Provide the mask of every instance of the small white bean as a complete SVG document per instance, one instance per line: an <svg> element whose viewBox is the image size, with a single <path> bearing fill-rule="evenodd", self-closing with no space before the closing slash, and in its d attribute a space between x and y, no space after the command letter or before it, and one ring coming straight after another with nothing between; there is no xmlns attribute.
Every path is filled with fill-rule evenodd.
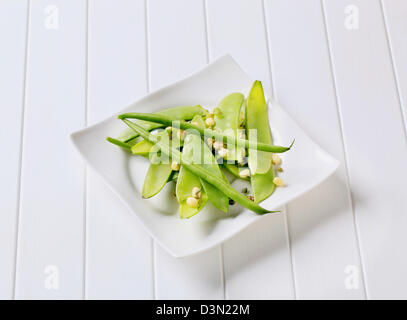
<svg viewBox="0 0 407 320"><path fill-rule="evenodd" d="M239 172L239 176L242 178L246 178L250 176L250 170L246 168L247 169L240 170Z"/></svg>
<svg viewBox="0 0 407 320"><path fill-rule="evenodd" d="M284 186L284 182L283 179L279 178L281 177L276 177L273 179L273 183L278 187L282 187Z"/></svg>
<svg viewBox="0 0 407 320"><path fill-rule="evenodd" d="M220 141L215 141L213 145L215 150L219 150L224 147L224 143Z"/></svg>
<svg viewBox="0 0 407 320"><path fill-rule="evenodd" d="M272 157L272 162L273 164L279 166L277 165L281 165L282 161L281 159L277 154L273 154Z"/></svg>
<svg viewBox="0 0 407 320"><path fill-rule="evenodd" d="M210 117L208 117L207 119L206 117L205 124L209 127L213 127L215 123L214 119Z"/></svg>
<svg viewBox="0 0 407 320"><path fill-rule="evenodd" d="M186 201L186 204L190 207L194 208L198 207L198 203L199 203L198 199L197 199L193 197L188 197Z"/></svg>
<svg viewBox="0 0 407 320"><path fill-rule="evenodd" d="M192 196L197 199L200 199L201 197L201 189L198 187L194 187L192 190Z"/></svg>
<svg viewBox="0 0 407 320"><path fill-rule="evenodd" d="M222 147L222 149L221 147L218 151L218 155L223 158L227 157L228 153L229 153L228 149Z"/></svg>
<svg viewBox="0 0 407 320"><path fill-rule="evenodd" d="M181 165L180 163L176 161L172 161L171 165L171 169L174 171L179 171Z"/></svg>

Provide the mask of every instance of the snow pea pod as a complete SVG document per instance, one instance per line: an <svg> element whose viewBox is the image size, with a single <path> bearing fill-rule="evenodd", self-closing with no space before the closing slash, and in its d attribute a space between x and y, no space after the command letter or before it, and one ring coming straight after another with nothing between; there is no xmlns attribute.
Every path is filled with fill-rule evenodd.
<svg viewBox="0 0 407 320"><path fill-rule="evenodd" d="M159 193L164 186L167 182L172 172L171 164L155 164L151 163L147 172L144 182L142 192L142 198L149 198Z"/></svg>
<svg viewBox="0 0 407 320"><path fill-rule="evenodd" d="M153 145L152 143L146 140L143 140L139 142L132 147L131 148L131 152L135 155L148 156L149 153Z"/></svg>
<svg viewBox="0 0 407 320"><path fill-rule="evenodd" d="M202 140L200 136L188 134L185 140L182 156L197 164L201 164L206 169L229 184L229 182L223 174L210 149ZM208 196L209 201L217 208L227 213L229 206L229 198L221 191L201 178L202 185ZM197 123L198 126L205 127L204 122L201 116L194 116L193 122Z"/></svg>
<svg viewBox="0 0 407 320"><path fill-rule="evenodd" d="M244 95L240 93L232 93L221 100L221 101L216 108L215 117L214 115L215 123L215 128L218 129L225 134L231 135L238 138L238 133L240 121L240 112L242 105L244 101ZM240 147L237 148L234 144L231 143L227 145L228 153L227 160L231 160L238 161L242 158L242 154L244 153L244 148Z"/></svg>
<svg viewBox="0 0 407 320"><path fill-rule="evenodd" d="M252 192L255 202L258 203L268 198L275 190L276 186L273 181L275 176L275 172L273 166L271 166L268 172L264 174L255 174L251 176L250 181L251 179Z"/></svg>
<svg viewBox="0 0 407 320"><path fill-rule="evenodd" d="M208 129L203 129L191 123L182 120L180 121L176 121L176 123L180 128L185 130L190 129L196 130L196 133L202 136L209 137L214 137L216 140L221 141L233 143L240 147L251 148L259 150L264 151L275 153L282 153L290 150L294 142L294 140L289 147L268 144L260 142L254 143L248 140L243 139L239 139L232 136L224 135L216 131ZM118 116L118 118L122 120L125 119L138 119L161 123L167 126L173 126L173 119L167 116L147 113L126 113ZM195 133L193 130L192 133Z"/></svg>
<svg viewBox="0 0 407 320"><path fill-rule="evenodd" d="M269 145L272 145L272 140L268 117L267 106L262 85L260 81L255 81L248 96L246 111L246 131L249 141L256 143L265 143ZM258 173L263 174L267 173L272 165L272 154L266 152L249 149L248 152L248 164L252 174Z"/></svg>
<svg viewBox="0 0 407 320"><path fill-rule="evenodd" d="M178 201L180 204L180 218L189 218L201 211L205 205L208 199L207 195L205 191L202 186L200 178L193 173L181 166L181 168L178 175L176 187L176 194ZM195 187L201 189L201 196L196 207L192 207L187 204L187 199L192 196L192 191Z"/></svg>
<svg viewBox="0 0 407 320"><path fill-rule="evenodd" d="M222 191L224 193L232 199L252 211L258 214L263 214L275 212L280 212L278 211L271 211L264 208L253 202L229 185L222 179L214 175L206 169L198 165L192 163L186 159L183 159L180 151L175 148L171 148L169 144L160 141L153 135L138 125L126 119L122 119L125 123L143 138L155 144L159 145L161 151L165 153L174 160L180 162L184 168L198 176Z"/></svg>
<svg viewBox="0 0 407 320"><path fill-rule="evenodd" d="M180 218L189 218L198 213L206 204L208 199L208 195L205 188L203 188L203 181L197 176L191 172L186 170L182 165L178 177L176 187L176 194L178 201L180 204ZM188 134L184 141L184 146L182 152L182 157L188 157L191 161L200 153L196 152L196 148L201 149L201 144L199 140L198 145ZM195 207L192 207L187 204L187 199L191 197L193 192L194 188L199 188L200 192L200 196L197 200L199 204ZM203 122L202 118L198 119L196 115L192 121L198 124L202 124L201 119ZM200 138L197 139L201 140Z"/></svg>
<svg viewBox="0 0 407 320"><path fill-rule="evenodd" d="M269 197L275 191L275 185L273 182L275 175L274 169L272 163L272 154L259 151L256 155L254 150L249 150L248 155L248 162L251 172L251 176L250 178L254 200L257 204ZM249 94L247 103L246 114L246 128L250 141L250 129L257 129L257 141L263 142L268 144L272 144L272 138L269 123L266 103L262 86L260 81L255 81Z"/></svg>
<svg viewBox="0 0 407 320"><path fill-rule="evenodd" d="M200 106L196 105L197 106L184 106L165 109L161 110L155 114L165 115L175 120L190 120L196 115L204 115L208 112ZM126 128L119 136L117 139L123 142L127 142L133 139L139 135L129 128ZM152 122L144 121L137 121L137 124L141 126L146 130L150 131L154 129L159 128L163 126L162 124Z"/></svg>

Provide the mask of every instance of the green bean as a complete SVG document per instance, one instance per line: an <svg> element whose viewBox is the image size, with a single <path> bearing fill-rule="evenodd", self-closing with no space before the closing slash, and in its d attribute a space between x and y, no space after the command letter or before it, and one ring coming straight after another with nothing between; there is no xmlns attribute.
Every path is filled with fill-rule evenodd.
<svg viewBox="0 0 407 320"><path fill-rule="evenodd" d="M172 181L176 181L177 180L179 175L179 171L172 171L172 172L169 178L168 177L168 182Z"/></svg>
<svg viewBox="0 0 407 320"><path fill-rule="evenodd" d="M107 137L106 139L107 141L120 147L129 151L130 151L131 147L128 143L123 142L117 139L111 137Z"/></svg>
<svg viewBox="0 0 407 320"><path fill-rule="evenodd" d="M159 114L167 116L175 120L180 120L178 119L187 120L191 120L196 114L204 115L208 112L200 106L196 105L197 106L184 106L165 109L153 114ZM127 142L137 137L139 135L134 133L134 131L127 127L119 136L117 139L123 142ZM144 121L138 121L136 122L146 130L150 131L154 129L159 128L163 126L162 124L152 122Z"/></svg>
<svg viewBox="0 0 407 320"><path fill-rule="evenodd" d="M264 151L275 153L282 153L288 151L293 146L294 141L287 147L282 146L272 145L265 143L258 142L257 144L250 141L242 139L238 139L232 136L224 135L220 133L213 130L207 129L203 129L198 126L192 124L182 120L173 123L173 119L169 117L161 115L145 113L126 113L118 116L118 118L122 120L128 118L147 120L153 122L157 122L166 125L166 126L179 125L180 128L185 130L192 129L191 133L195 134L194 130L196 130L199 135L207 137L214 137L216 140L233 143L240 147L251 148L259 150Z"/></svg>
<svg viewBox="0 0 407 320"><path fill-rule="evenodd" d="M279 211L272 211L265 209L253 202L229 185L222 179L214 175L209 171L198 165L192 163L186 159L182 159L181 153L176 148L172 148L167 144L160 141L153 135L138 125L126 119L122 119L126 124L142 137L160 147L162 152L164 152L174 160L180 163L188 170L211 184L220 190L232 199L254 212L258 214L265 214Z"/></svg>

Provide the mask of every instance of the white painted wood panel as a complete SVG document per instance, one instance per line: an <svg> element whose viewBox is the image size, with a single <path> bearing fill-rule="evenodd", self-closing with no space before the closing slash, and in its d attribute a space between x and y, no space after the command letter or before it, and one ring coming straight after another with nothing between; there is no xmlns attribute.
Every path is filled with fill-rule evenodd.
<svg viewBox="0 0 407 320"><path fill-rule="evenodd" d="M387 41L381 6L379 1L364 0L352 1L340 0L336 1L323 1L335 79L344 135L344 140L350 176L350 183L357 225L359 231L367 292L367 297L372 299L407 298L407 279L406 275L407 263L406 250L407 236L405 229L407 222L407 200L404 193L407 188L407 149L405 132L403 126L397 90L392 67L391 57ZM352 29L353 24L345 23L345 17L359 12L359 28ZM347 9L345 14L345 8L350 5L354 6Z"/></svg>
<svg viewBox="0 0 407 320"><path fill-rule="evenodd" d="M204 66L207 62L205 40L205 26L203 1L197 0L176 0L172 1L160 0L149 0L147 4L149 40L150 77L151 89L154 90L162 86L179 79ZM223 299L222 270L220 247L215 248L204 253L190 257L175 259L155 243L155 249L156 299Z"/></svg>
<svg viewBox="0 0 407 320"><path fill-rule="evenodd" d="M87 183L86 256L86 299L153 299L153 292L152 240L137 220L136 216L128 210L95 173L89 170ZM145 32L145 11L144 0L97 0L93 0L89 2L88 49L88 123L93 124L115 113L135 101L147 92Z"/></svg>
<svg viewBox="0 0 407 320"><path fill-rule="evenodd" d="M271 56L271 65L275 95L276 99L317 143L342 163L339 170L330 178L318 187L287 206L288 220L297 297L301 299L360 299L364 297L363 280L355 289L344 285L349 274L345 273L350 268L360 269L360 261L347 176L341 131L337 109L335 91L332 75L321 4L320 0L303 1L299 0L280 0L274 1L266 0L265 5Z"/></svg>
<svg viewBox="0 0 407 320"><path fill-rule="evenodd" d="M31 2L28 47L27 81L23 144L20 212L16 278L16 298L83 298L83 271L84 249L83 234L84 204L84 166L69 139L70 133L83 127L85 123L86 23L86 2L80 0L66 1L56 1L39 0Z"/></svg>
<svg viewBox="0 0 407 320"><path fill-rule="evenodd" d="M0 51L0 88L1 96L0 109L4 120L0 128L0 136L6 156L1 156L0 177L0 262L0 299L10 299L13 295L16 240L16 231L19 189L20 156L21 134L24 88L25 70L27 12L27 0L19 1L0 1L0 43L5 44Z"/></svg>
<svg viewBox="0 0 407 320"><path fill-rule="evenodd" d="M393 61L393 66L398 87L401 105L403 109L404 122L406 127L407 119L407 41L407 1L403 0L384 0L382 3L387 33Z"/></svg>
<svg viewBox="0 0 407 320"><path fill-rule="evenodd" d="M292 278L290 252L287 237L287 232L284 213L271 215L261 223L248 228L223 245L225 276L225 291L227 299L288 299L294 297ZM249 75L262 81L266 90L271 93L270 71L262 2L258 1L207 0L207 15L209 47L209 54L211 59L227 53L231 54Z"/></svg>

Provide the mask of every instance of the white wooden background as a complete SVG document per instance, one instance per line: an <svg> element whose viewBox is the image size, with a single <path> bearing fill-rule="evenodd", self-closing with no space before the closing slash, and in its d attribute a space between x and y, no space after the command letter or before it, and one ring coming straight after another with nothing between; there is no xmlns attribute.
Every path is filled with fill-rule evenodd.
<svg viewBox="0 0 407 320"><path fill-rule="evenodd" d="M0 103L2 120L0 127L1 154L0 171L0 299L48 298L235 299L241 298L278 299L354 299L407 298L407 146L406 142L407 84L407 0L77 0L0 0ZM283 213L251 227L217 248L193 257L174 259L156 244L99 178L86 168L69 141L69 133L105 118L147 93L201 68L209 61L229 52L253 78L262 80L274 97L320 145L341 161L342 165L335 175L316 189L286 206ZM56 286L49 286L49 276L60 278ZM355 21L348 20L359 13L359 28L354 29Z"/></svg>

